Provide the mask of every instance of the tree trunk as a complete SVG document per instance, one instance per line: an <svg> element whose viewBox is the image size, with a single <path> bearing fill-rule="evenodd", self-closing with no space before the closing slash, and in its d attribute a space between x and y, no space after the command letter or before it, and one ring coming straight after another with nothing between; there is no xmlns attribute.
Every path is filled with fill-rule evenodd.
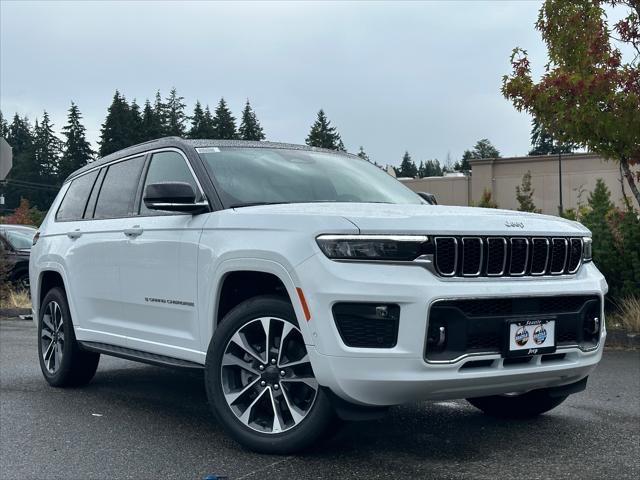
<svg viewBox="0 0 640 480"><path fill-rule="evenodd" d="M624 173L625 178L626 178L630 188L639 205L640 205L640 192L634 178L633 174L630 169L627 157L620 157L620 164Z"/></svg>

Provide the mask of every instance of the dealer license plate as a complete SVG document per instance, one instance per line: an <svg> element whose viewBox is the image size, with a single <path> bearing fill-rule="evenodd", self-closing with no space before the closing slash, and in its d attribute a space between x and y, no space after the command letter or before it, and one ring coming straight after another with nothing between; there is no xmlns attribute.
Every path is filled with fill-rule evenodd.
<svg viewBox="0 0 640 480"><path fill-rule="evenodd" d="M505 356L526 356L550 353L556 351L555 336L555 320L543 319L533 319L531 320L513 320L508 322L507 327L508 338L507 339L507 347L505 351Z"/></svg>

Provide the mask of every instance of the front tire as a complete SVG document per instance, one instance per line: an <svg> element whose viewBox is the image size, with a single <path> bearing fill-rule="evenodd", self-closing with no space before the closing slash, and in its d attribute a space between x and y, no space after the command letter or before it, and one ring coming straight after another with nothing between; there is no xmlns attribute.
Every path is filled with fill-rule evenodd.
<svg viewBox="0 0 640 480"><path fill-rule="evenodd" d="M76 340L70 312L65 292L62 288L57 287L50 290L45 296L40 306L38 328L38 351L40 367L47 382L53 387L68 387L85 385L90 382L96 371L101 356L97 353L84 351L80 349Z"/></svg>
<svg viewBox="0 0 640 480"><path fill-rule="evenodd" d="M513 419L522 419L534 417L549 411L555 408L565 401L568 395L560 396L550 396L548 389L539 389L519 395L499 395L466 399L470 404L481 410L486 414L496 418Z"/></svg>
<svg viewBox="0 0 640 480"><path fill-rule="evenodd" d="M243 302L226 315L216 330L207 353L205 379L209 401L217 418L227 433L244 446L261 453L286 454L303 450L330 433L335 417L329 399L319 386L314 376L303 339L291 303L276 297L260 296Z"/></svg>

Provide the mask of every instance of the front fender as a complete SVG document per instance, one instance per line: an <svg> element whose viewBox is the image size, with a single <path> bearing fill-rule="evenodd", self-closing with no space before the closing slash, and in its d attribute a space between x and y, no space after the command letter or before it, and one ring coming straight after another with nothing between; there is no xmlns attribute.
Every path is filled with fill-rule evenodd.
<svg viewBox="0 0 640 480"><path fill-rule="evenodd" d="M240 271L255 271L275 275L283 284L292 303L297 320L306 345L314 345L313 337L311 333L296 288L301 285L292 268L288 269L282 264L273 260L243 257L227 259L210 268L199 269L198 276L198 297L203 300L198 302L199 306L199 316L202 320L201 334L202 350L206 351L210 340L214 332L222 284L224 277L231 272Z"/></svg>

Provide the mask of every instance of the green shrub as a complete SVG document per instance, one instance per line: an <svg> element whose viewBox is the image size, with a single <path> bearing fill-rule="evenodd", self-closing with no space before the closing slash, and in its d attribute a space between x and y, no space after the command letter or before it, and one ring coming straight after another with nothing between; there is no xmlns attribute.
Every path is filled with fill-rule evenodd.
<svg viewBox="0 0 640 480"><path fill-rule="evenodd" d="M475 206L483 208L498 208L498 206L496 202L492 199L492 194L491 190L487 189L484 189L483 193L479 202L472 206Z"/></svg>
<svg viewBox="0 0 640 480"><path fill-rule="evenodd" d="M619 209L611 202L610 193L602 179L598 179L594 190L589 196L587 211L581 217L580 221L591 230L593 237L593 261L605 277L609 285L609 299L614 302L619 301L626 297L637 295L640 290L640 221L637 212L630 208L624 209Z"/></svg>
<svg viewBox="0 0 640 480"><path fill-rule="evenodd" d="M527 171L523 176L521 185L515 187L516 189L516 198L519 204L518 210L526 212L541 213L541 210L536 208L536 206L533 200L533 195L536 190L532 188L531 177L531 172Z"/></svg>

